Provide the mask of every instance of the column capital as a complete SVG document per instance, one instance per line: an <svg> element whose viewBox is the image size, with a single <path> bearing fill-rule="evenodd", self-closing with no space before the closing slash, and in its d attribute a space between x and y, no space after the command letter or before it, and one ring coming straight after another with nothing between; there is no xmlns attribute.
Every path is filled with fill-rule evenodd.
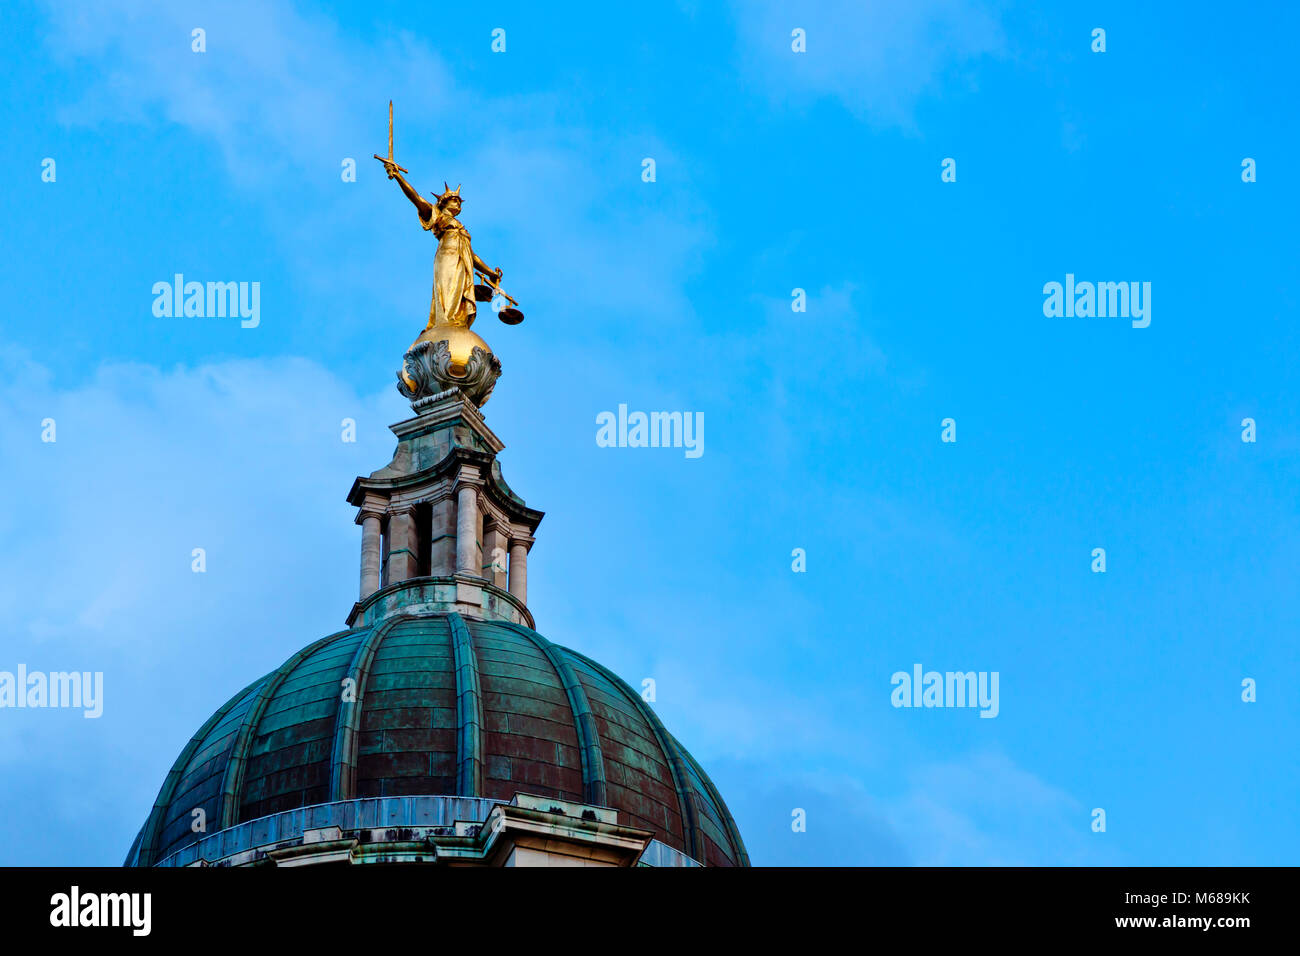
<svg viewBox="0 0 1300 956"><path fill-rule="evenodd" d="M368 517L377 517L382 520L387 513L390 505L390 500L388 496L368 492L358 497L360 500L354 501L358 511L354 522L359 525Z"/></svg>
<svg viewBox="0 0 1300 956"><path fill-rule="evenodd" d="M510 547L522 546L530 551L536 539L531 535L510 530L509 535Z"/></svg>
<svg viewBox="0 0 1300 956"><path fill-rule="evenodd" d="M463 472L456 477L451 491L455 494L459 494L465 487L474 488L476 492L485 486L485 480L479 475L468 474Z"/></svg>
<svg viewBox="0 0 1300 956"><path fill-rule="evenodd" d="M421 503L435 504L442 501L454 498L456 495L456 489L452 484L448 483L440 486L428 492L420 499Z"/></svg>

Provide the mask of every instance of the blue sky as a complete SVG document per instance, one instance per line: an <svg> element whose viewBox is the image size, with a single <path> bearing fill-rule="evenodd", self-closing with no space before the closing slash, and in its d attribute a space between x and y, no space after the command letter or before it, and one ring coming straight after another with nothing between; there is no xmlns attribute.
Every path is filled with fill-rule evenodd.
<svg viewBox="0 0 1300 956"><path fill-rule="evenodd" d="M518 328L480 321L506 370L486 410L510 485L546 515L530 560L530 603L542 634L602 661L633 684L654 677L659 714L719 784L757 864L1295 864L1300 720L1300 420L1297 313L1295 8L1287 4L681 3L627 8L495 3L428 10L406 3L5 4L0 30L5 72L0 362L0 669L104 671L105 712L0 710L0 863L119 864L177 752L216 706L308 642L340 628L356 594L359 535L344 497L354 477L386 464L407 406L392 385L401 354L427 318L433 242L370 154L384 151L387 100L396 101L396 155L421 191L463 182L465 224L529 316ZM891 674L914 666L1000 673L1000 713L891 707ZM174 275L261 283L261 321L154 318L151 286ZM706 453L597 447L595 416L618 408L703 412ZM1152 283L1152 322L1044 316L1043 285L1065 278ZM191 548L207 549L208 573L190 573ZM357 443L340 442L342 418L357 419ZM207 52L190 52L192 28L206 29ZM957 421L957 443L940 442L941 420ZM1090 571L1095 547L1107 549L1107 573ZM1090 52L1093 28L1106 29L1106 53ZM1258 182L1241 181L1243 158L1257 160ZM358 181L341 181L343 158L357 159ZM791 312L792 289L807 290L807 312ZM40 441L44 418L57 420L57 443ZM807 53L790 51L793 28L806 30ZM1241 701L1242 679L1257 680L1258 701ZM791 832L792 809L807 811L807 832ZM957 182L939 179L945 157L957 160ZM807 572L791 571L792 549L806 549ZM1092 832L1092 809L1106 809L1107 832ZM1244 417L1257 421L1258 441L1241 441Z"/></svg>

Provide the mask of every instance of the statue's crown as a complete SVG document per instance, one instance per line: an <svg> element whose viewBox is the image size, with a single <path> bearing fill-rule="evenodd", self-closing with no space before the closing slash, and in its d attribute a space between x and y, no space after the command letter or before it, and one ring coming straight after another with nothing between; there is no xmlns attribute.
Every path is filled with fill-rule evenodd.
<svg viewBox="0 0 1300 956"><path fill-rule="evenodd" d="M443 205L452 198L460 198L460 189L462 184L459 184L453 191L444 180L444 192L436 198L439 205Z"/></svg>

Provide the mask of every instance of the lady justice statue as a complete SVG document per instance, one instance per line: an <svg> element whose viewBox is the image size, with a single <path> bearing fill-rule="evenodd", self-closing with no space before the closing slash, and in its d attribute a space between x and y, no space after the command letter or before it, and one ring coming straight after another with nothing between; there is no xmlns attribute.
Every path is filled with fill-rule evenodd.
<svg viewBox="0 0 1300 956"><path fill-rule="evenodd" d="M392 105L390 100L388 157L374 156L383 163L389 180L395 179L408 199L416 206L422 228L433 233L438 242L434 258L432 297L427 325L406 353L403 369L398 372L398 389L414 402L456 386L478 406L485 403L500 373L500 364L485 341L470 329L477 315L477 301L490 301L498 295L512 304L497 313L504 323L516 324L524 319L515 301L499 289L503 270L490 268L472 249L470 233L457 218L463 205L459 185L453 190L444 182L444 191L431 202L420 195L401 174L407 171L394 162L393 151ZM482 276L485 282L475 285L474 272Z"/></svg>

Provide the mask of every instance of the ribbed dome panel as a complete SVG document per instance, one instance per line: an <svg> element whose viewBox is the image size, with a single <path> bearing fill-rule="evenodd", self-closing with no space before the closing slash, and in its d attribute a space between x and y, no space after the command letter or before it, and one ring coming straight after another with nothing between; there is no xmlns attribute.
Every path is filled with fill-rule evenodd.
<svg viewBox="0 0 1300 956"><path fill-rule="evenodd" d="M658 840L709 865L749 864L732 818L708 778L635 691L602 666L519 625L466 619L452 612L390 618L375 626L344 631L312 644L236 696L208 720L174 763L127 863L150 866L206 834L287 810L354 798L432 795L484 797L506 802L520 792L615 808L624 824L653 831ZM197 818L205 820L206 832L193 827Z"/></svg>

